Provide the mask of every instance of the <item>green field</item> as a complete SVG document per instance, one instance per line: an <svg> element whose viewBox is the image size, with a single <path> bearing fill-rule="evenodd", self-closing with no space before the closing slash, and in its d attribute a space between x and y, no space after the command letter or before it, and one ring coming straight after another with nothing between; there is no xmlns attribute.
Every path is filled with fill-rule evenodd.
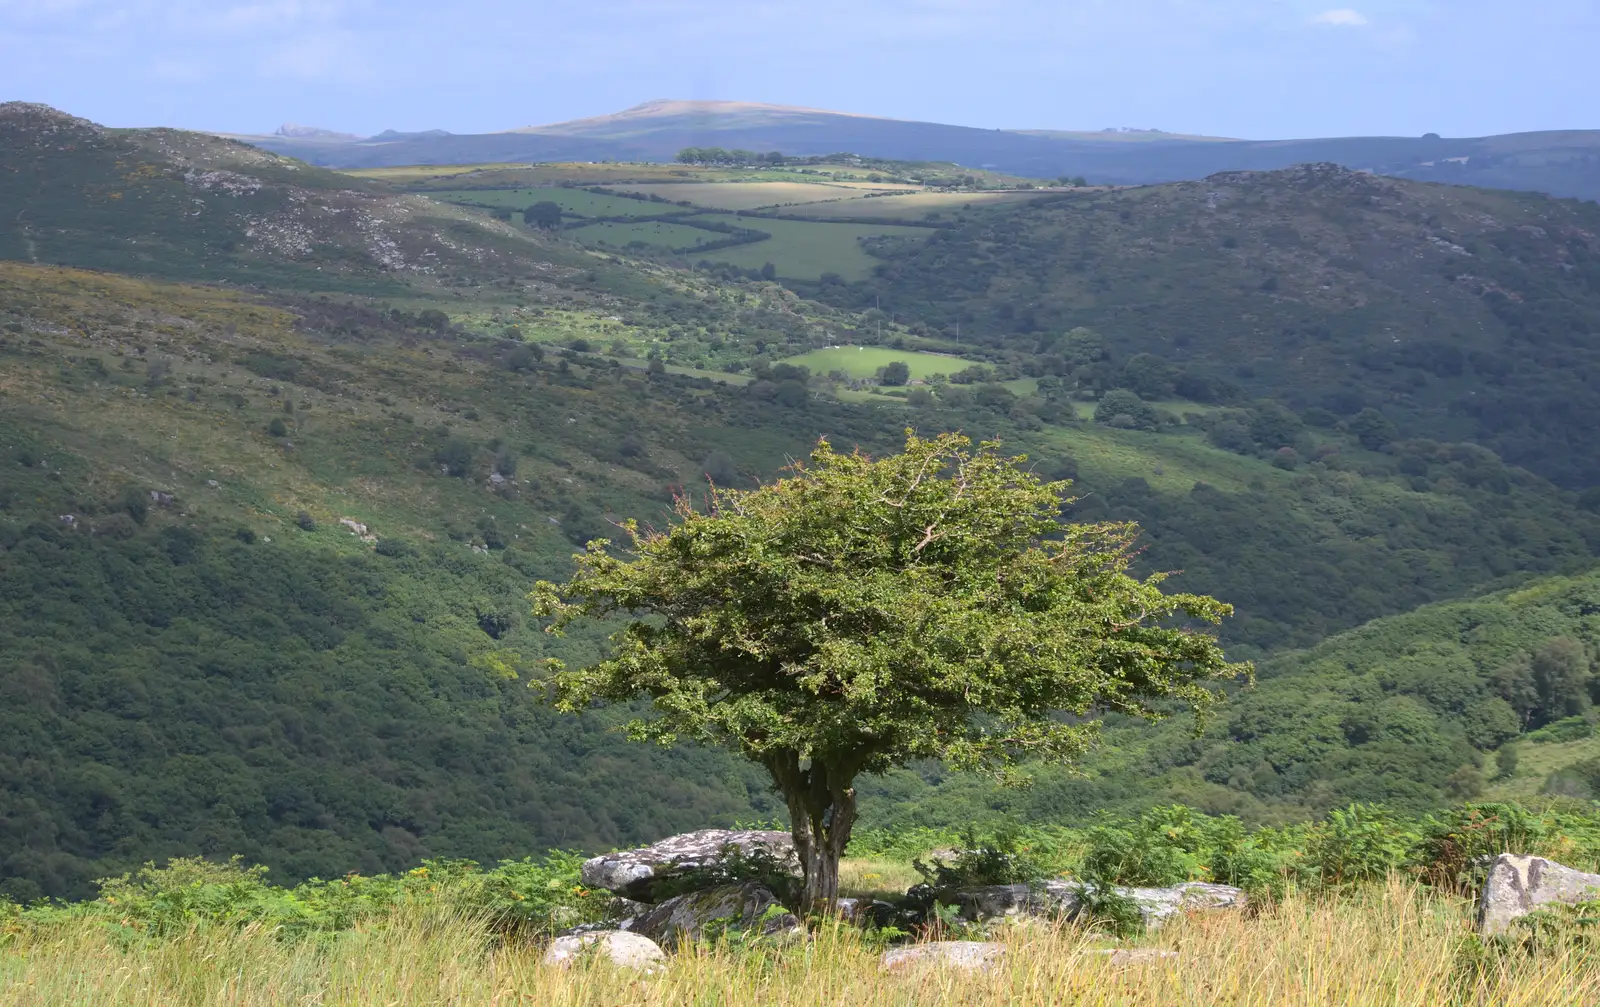
<svg viewBox="0 0 1600 1007"><path fill-rule="evenodd" d="M530 187L526 188L487 190L448 190L429 193L430 197L441 201L471 205L500 207L519 211L531 204L544 201L555 202L567 213L587 217L640 217L690 212L685 208L568 188L550 187Z"/></svg>
<svg viewBox="0 0 1600 1007"><path fill-rule="evenodd" d="M785 359L784 363L808 367L812 373L825 375L837 371L843 371L853 378L871 378L882 367L893 361L903 361L908 365L913 379L921 380L935 374L951 374L972 366L975 362L951 355L896 350L879 347L840 346L821 349Z"/></svg>
<svg viewBox="0 0 1600 1007"><path fill-rule="evenodd" d="M344 170L340 173L356 177L402 184L410 184L442 179L451 179L486 171L494 171L524 168L529 166L510 163L499 164L433 165L402 166Z"/></svg>
<svg viewBox="0 0 1600 1007"><path fill-rule="evenodd" d="M855 199L863 196L865 190L852 186L811 182L776 181L772 182L729 182L640 184L617 186L622 190L657 196L670 201L687 200L697 206L722 210L746 210L766 207L816 203L822 201Z"/></svg>
<svg viewBox="0 0 1600 1007"><path fill-rule="evenodd" d="M846 201L809 204L786 209L785 213L822 218L835 217L867 217L887 219L922 220L936 212L948 215L961 209L1021 202L1039 198L1039 194L1026 192L943 192L920 191L885 197L869 197L858 195Z"/></svg>
<svg viewBox="0 0 1600 1007"><path fill-rule="evenodd" d="M871 236L890 235L925 238L934 232L928 229L889 225L818 223L708 214L704 219L719 221L741 227L758 229L772 234L771 240L719 250L704 255L709 260L729 263L742 268L758 269L768 262L773 263L780 278L816 280L826 273L835 273L847 280L865 279L878 261L860 247L858 239Z"/></svg>
<svg viewBox="0 0 1600 1007"><path fill-rule="evenodd" d="M717 233L683 225L658 221L633 223L602 222L575 229L571 234L586 243L622 247L637 241L656 248L668 250L719 240L725 236Z"/></svg>

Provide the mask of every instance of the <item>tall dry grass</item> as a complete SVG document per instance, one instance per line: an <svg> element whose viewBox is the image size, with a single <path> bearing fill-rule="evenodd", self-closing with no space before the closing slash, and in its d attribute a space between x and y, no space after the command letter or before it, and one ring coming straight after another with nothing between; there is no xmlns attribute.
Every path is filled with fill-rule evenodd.
<svg viewBox="0 0 1600 1007"><path fill-rule="evenodd" d="M656 975L640 976L590 962L567 971L542 965L537 947L497 946L475 922L421 912L402 913L373 926L319 943L286 944L259 930L197 933L183 939L123 946L105 930L86 924L14 934L0 951L0 1004L171 1007L190 1005L540 1005L552 1007L618 1007L622 1005L967 1005L1478 1004L1539 1006L1600 1003L1600 963L1566 952L1486 958L1472 951L1469 905L1399 881L1334 902L1293 897L1255 917L1216 913L1177 921L1146 943L1179 952L1179 958L1121 968L1089 952L1097 939L1071 929L1011 926L999 937L1009 948L1002 965L987 975L942 970L888 976L878 968L878 952L849 927L825 927L808 943L780 952L754 952L725 947L684 950Z"/></svg>

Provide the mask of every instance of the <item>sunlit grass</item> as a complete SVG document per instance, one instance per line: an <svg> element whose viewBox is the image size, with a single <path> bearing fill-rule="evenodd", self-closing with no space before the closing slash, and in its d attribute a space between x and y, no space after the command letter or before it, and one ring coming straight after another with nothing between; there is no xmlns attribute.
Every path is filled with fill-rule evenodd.
<svg viewBox="0 0 1600 1007"><path fill-rule="evenodd" d="M18 933L0 947L0 1003L8 1005L282 1005L538 1004L565 1007L632 1005L767 1005L1236 1004L1537 1005L1593 1003L1600 994L1600 963L1568 952L1497 957L1473 953L1469 903L1396 882L1331 903L1295 897L1253 916L1219 912L1177 921L1144 943L1179 956L1144 964L1118 965L1094 951L1106 943L1092 933L1039 925L1003 927L997 937L1008 949L999 968L974 974L935 969L888 975L879 968L880 948L849 927L824 925L803 945L754 951L725 946L684 950L656 974L639 976L592 961L567 971L543 965L537 945L498 941L478 923L417 909L323 943L285 943L261 929L196 932L177 940L122 943L109 931L84 922Z"/></svg>

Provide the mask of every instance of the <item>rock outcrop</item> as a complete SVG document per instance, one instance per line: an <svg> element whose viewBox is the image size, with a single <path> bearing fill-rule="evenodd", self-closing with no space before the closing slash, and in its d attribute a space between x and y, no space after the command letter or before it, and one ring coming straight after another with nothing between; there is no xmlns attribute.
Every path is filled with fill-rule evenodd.
<svg viewBox="0 0 1600 1007"><path fill-rule="evenodd" d="M1490 867L1479 904L1478 929L1481 937L1492 937L1505 933L1517 919L1549 904L1569 904L1600 899L1600 875L1578 871L1542 857L1513 854L1500 854Z"/></svg>
<svg viewBox="0 0 1600 1007"><path fill-rule="evenodd" d="M1027 916L1075 919L1084 908L1083 893L1093 888L1073 881L1050 881L1029 886L1024 884L989 886L958 892L955 897L964 919L973 920ZM1136 905L1147 928L1153 929L1178 912L1221 909L1242 909L1248 901L1244 891L1235 887L1197 882L1190 882L1164 888L1136 887L1117 887L1112 890L1118 896L1129 899Z"/></svg>
<svg viewBox="0 0 1600 1007"><path fill-rule="evenodd" d="M655 942L639 934L617 930L604 930L556 938L547 949L543 961L548 965L569 966L586 953L596 954L618 967L646 970L665 959L665 954Z"/></svg>
<svg viewBox="0 0 1600 1007"><path fill-rule="evenodd" d="M639 915L621 922L618 928L639 934L670 948L685 940L698 940L725 931L753 932L761 936L785 936L802 932L800 921L782 907L772 892L758 883L749 882L742 884L720 886L675 897L647 909Z"/></svg>
<svg viewBox="0 0 1600 1007"><path fill-rule="evenodd" d="M611 853L590 859L582 865L581 878L585 886L608 890L631 899L650 901L655 882L701 868L714 866L725 862L730 848L746 856L760 852L775 858L798 876L800 871L790 834L776 831L728 830L711 829L673 836L643 848Z"/></svg>

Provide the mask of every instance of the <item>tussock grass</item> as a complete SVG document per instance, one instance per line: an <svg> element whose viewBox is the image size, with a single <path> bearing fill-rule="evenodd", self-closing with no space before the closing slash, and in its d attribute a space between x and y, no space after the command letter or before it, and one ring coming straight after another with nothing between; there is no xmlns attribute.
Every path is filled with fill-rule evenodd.
<svg viewBox="0 0 1600 1007"><path fill-rule="evenodd" d="M1600 962L1566 951L1537 955L1484 953L1470 936L1471 905L1398 880L1332 901L1294 896L1253 916L1214 914L1176 921L1147 943L1180 953L1177 959L1121 967L1092 952L1103 945L1096 936L1072 929L1021 925L1004 929L1005 963L988 974L965 974L941 969L887 975L878 968L878 949L851 927L823 926L806 945L756 951L727 945L683 949L657 974L642 976L591 962L566 971L542 965L537 946L497 941L480 923L424 909L404 912L325 942L285 943L259 928L194 932L178 940L125 942L105 929L80 922L14 934L0 949L0 1003L8 1005L174 1005L537 1004L558 1007L637 1005L961 1005L1241 1004L1532 1005L1594 1003L1600 996Z"/></svg>

